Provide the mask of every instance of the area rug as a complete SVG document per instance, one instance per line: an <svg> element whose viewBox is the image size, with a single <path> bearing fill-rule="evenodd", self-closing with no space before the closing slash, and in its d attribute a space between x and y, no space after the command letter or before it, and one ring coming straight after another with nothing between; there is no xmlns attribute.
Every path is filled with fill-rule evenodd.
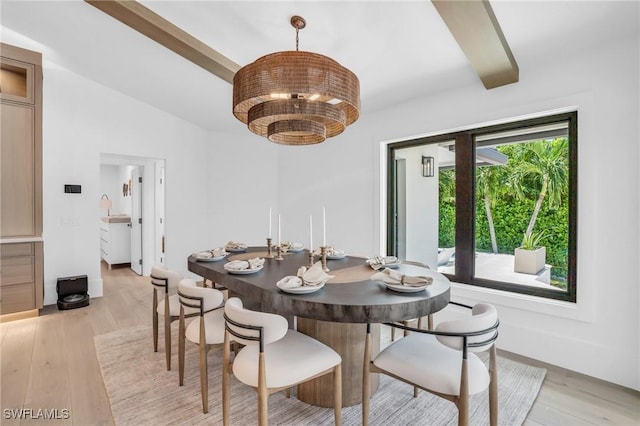
<svg viewBox="0 0 640 426"><path fill-rule="evenodd" d="M166 371L164 350L160 339L158 353L152 350L152 334L149 326L141 326L95 336L95 347L115 423L119 425L177 425L222 424L221 401L221 367L222 349L214 346L209 353L209 414L202 414L199 378L199 366L197 346L187 341L184 386L178 387L177 356L177 328L173 327L172 371ZM381 375L379 390L371 399L370 425L457 425L457 411L454 404L424 392L413 398L413 387ZM519 425L523 423L540 389L546 370L498 357L499 390L499 425ZM269 397L269 422L273 425L333 425L333 409L311 406L296 399L294 391L288 400L281 391ZM257 401L255 391L232 378L230 424L243 426L257 423ZM473 425L488 425L488 396L485 392L472 396L470 403L470 420ZM343 425L361 425L361 405L342 408Z"/></svg>

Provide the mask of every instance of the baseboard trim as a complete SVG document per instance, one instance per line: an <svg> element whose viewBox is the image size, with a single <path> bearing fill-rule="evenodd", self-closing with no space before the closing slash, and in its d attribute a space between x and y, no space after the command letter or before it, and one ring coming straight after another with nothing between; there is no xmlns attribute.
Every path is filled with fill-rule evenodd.
<svg viewBox="0 0 640 426"><path fill-rule="evenodd" d="M0 323L4 323L13 321L18 320L36 317L40 316L39 315L39 309L35 309L31 310L19 312L0 315Z"/></svg>

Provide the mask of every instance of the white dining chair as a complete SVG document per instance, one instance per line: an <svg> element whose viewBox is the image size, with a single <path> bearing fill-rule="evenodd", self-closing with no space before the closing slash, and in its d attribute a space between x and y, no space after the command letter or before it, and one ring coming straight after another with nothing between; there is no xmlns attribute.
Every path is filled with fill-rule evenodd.
<svg viewBox="0 0 640 426"><path fill-rule="evenodd" d="M455 403L458 409L458 425L469 425L469 396L489 389L490 425L497 425L498 398L497 365L495 342L497 338L499 322L497 312L494 306L482 303L476 304L473 308L452 302L450 303L471 309L471 315L463 319L440 322L433 331L413 328L394 323L394 327L412 330L411 334L392 343L371 360L371 340L370 325L367 326L363 375L362 417L363 425L368 425L369 405L369 373L382 373L451 401ZM490 352L489 368L474 353L487 350ZM414 390L414 398L418 394Z"/></svg>
<svg viewBox="0 0 640 426"><path fill-rule="evenodd" d="M183 279L179 284L178 294L180 303L179 326L179 341L178 357L179 365L179 386L184 385L185 347L186 340L195 343L199 346L199 363L203 414L208 412L208 369L207 354L212 345L221 345L224 341L224 297L222 292L216 289L201 287L197 286L195 281L188 279ZM199 318L191 321L187 327L185 320L187 310L195 310Z"/></svg>
<svg viewBox="0 0 640 426"><path fill-rule="evenodd" d="M171 370L171 323L179 319L180 309L180 305L177 294L178 284L182 280L182 276L178 273L168 269L161 265L154 265L151 270L150 281L153 287L152 304L152 324L154 352L158 352L159 317L163 316L165 350L167 370ZM193 316L197 314L197 311L190 309L186 311L186 316ZM161 294L162 299L159 298Z"/></svg>
<svg viewBox="0 0 640 426"><path fill-rule="evenodd" d="M302 333L289 329L287 320L279 315L252 311L243 308L241 300L237 298L230 298L225 305L225 316L226 328L223 361L223 424L228 426L230 414L230 375L232 374L241 382L255 389L258 395L258 425L263 426L268 425L268 396L273 393L327 374L333 374L334 415L334 421L337 426L341 423L342 389L341 366L342 361L340 355L324 344ZM232 338L237 342L245 345L236 355L232 363L230 342Z"/></svg>

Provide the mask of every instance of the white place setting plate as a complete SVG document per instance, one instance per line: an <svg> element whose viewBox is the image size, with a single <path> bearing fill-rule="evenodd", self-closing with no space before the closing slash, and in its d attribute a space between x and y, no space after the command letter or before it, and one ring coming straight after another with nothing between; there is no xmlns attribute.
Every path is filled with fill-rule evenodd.
<svg viewBox="0 0 640 426"><path fill-rule="evenodd" d="M237 253L238 252L243 252L247 250L247 245L244 243L237 242L233 241L229 241L224 247L226 251L231 252Z"/></svg>
<svg viewBox="0 0 640 426"><path fill-rule="evenodd" d="M245 247L235 247L231 248L229 247L225 247L225 249L226 251L236 253L240 252L244 252L248 249Z"/></svg>
<svg viewBox="0 0 640 426"><path fill-rule="evenodd" d="M392 268L396 268L401 265L401 262L397 257L393 256L388 256L384 257L384 266L387 267Z"/></svg>
<svg viewBox="0 0 640 426"><path fill-rule="evenodd" d="M410 286L399 284L392 284L380 281L383 284L390 290L399 292L410 293L419 292L424 290L430 285L414 286Z"/></svg>
<svg viewBox="0 0 640 426"><path fill-rule="evenodd" d="M327 254L327 259L330 260L337 260L342 259L346 257L346 253L341 253L337 254Z"/></svg>
<svg viewBox="0 0 640 426"><path fill-rule="evenodd" d="M208 262L213 262L221 260L225 258L227 254L224 249L219 248L211 250L205 250L193 253L193 255L197 261Z"/></svg>
<svg viewBox="0 0 640 426"><path fill-rule="evenodd" d="M287 252L296 253L300 252L304 250L304 247L300 246L292 246L288 248L287 247Z"/></svg>
<svg viewBox="0 0 640 426"><path fill-rule="evenodd" d="M393 256L387 256L381 257L371 258L367 260L367 264L368 264L374 269L382 269L385 267L392 268L396 268L401 265L400 261L397 257Z"/></svg>
<svg viewBox="0 0 640 426"><path fill-rule="evenodd" d="M263 269L263 266L251 269L234 269L226 268L226 264L225 266L225 270L231 274L235 274L239 275L250 274L255 273Z"/></svg>
<svg viewBox="0 0 640 426"><path fill-rule="evenodd" d="M291 277L287 276L277 282L276 285L278 288L284 292L292 294L306 294L315 292L319 290L324 287L325 283L324 281L317 285L311 286L305 286L301 285L296 287L287 287L286 284Z"/></svg>
<svg viewBox="0 0 640 426"><path fill-rule="evenodd" d="M225 258L226 256L226 254L217 256L209 257L204 257L198 256L196 253L195 257L197 261L206 262L213 262L221 260Z"/></svg>

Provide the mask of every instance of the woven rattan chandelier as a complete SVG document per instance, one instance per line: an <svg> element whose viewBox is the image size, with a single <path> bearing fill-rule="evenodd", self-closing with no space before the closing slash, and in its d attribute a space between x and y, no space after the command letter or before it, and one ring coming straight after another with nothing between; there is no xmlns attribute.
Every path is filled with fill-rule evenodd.
<svg viewBox="0 0 640 426"><path fill-rule="evenodd" d="M323 55L298 50L298 31L306 26L306 22L302 17L293 16L290 23L296 30L296 50L279 52L266 55L236 71L233 82L233 113L239 120L248 125L249 130L275 143L287 145L306 145L319 143L343 132L346 127L359 118L360 100L359 81L356 75L332 59Z"/></svg>

